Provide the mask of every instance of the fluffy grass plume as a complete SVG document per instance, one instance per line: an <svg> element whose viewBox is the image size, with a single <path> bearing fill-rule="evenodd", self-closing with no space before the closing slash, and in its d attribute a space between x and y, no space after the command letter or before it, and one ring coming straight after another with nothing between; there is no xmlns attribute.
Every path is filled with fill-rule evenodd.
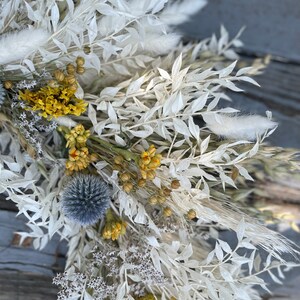
<svg viewBox="0 0 300 300"><path fill-rule="evenodd" d="M8 34L0 39L0 64L2 65L10 63L18 60L23 59L27 56L32 52L36 50L40 47L45 44L49 36L49 35L45 30L41 29L25 29L15 33Z"/></svg>
<svg viewBox="0 0 300 300"><path fill-rule="evenodd" d="M268 118L256 115L248 116L230 116L223 114L208 114L203 114L203 118L206 123L207 127L214 133L219 136L231 139L238 140L247 140L251 141L256 140L257 136L261 136L268 130L274 129L277 125L277 123L270 120Z"/></svg>

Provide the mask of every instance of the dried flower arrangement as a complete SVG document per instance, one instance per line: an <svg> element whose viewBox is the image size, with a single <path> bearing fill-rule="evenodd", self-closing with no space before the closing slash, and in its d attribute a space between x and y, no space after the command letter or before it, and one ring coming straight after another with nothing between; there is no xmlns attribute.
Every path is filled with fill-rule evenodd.
<svg viewBox="0 0 300 300"><path fill-rule="evenodd" d="M262 143L277 128L269 111L266 116L241 116L234 108L217 108L221 99L229 100L225 93L226 89L239 92L236 82L242 81L257 84L250 76L257 70L254 66L237 70L236 63L237 56L232 47L241 46L238 34L232 41L223 27L219 41L215 36L197 43L182 44L180 34L174 32L174 26L186 21L190 15L206 3L201 0L186 0L182 2L163 0L129 0L40 1L1 0L0 39L0 125L0 192L16 203L20 214L26 215L31 232L21 232L22 239L32 236L35 248L43 248L55 233L68 241L69 249L65 274L56 276L53 282L61 287L58 299L162 299L261 299L254 287L258 285L267 290L266 282L258 276L266 271L278 283L283 270L297 264L283 260L282 253L291 253L296 257L299 251L288 241L239 209L230 201L236 187L252 178L247 169L254 173L257 160L267 157L272 162L272 154ZM217 236L221 227L237 232L235 245L231 245ZM269 251L267 259L262 262L259 249Z"/></svg>

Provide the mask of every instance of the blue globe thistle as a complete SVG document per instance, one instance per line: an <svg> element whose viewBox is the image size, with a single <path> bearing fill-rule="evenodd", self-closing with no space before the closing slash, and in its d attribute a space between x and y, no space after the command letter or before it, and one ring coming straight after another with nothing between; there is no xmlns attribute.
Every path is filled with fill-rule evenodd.
<svg viewBox="0 0 300 300"><path fill-rule="evenodd" d="M103 218L106 212L110 205L110 191L108 186L99 176L79 174L74 177L68 184L63 192L62 201L62 208L64 213L67 217L73 221L82 225L90 225L96 223L99 219Z"/></svg>
<svg viewBox="0 0 300 300"><path fill-rule="evenodd" d="M1 82L0 83L0 106L2 105L5 99L6 92Z"/></svg>

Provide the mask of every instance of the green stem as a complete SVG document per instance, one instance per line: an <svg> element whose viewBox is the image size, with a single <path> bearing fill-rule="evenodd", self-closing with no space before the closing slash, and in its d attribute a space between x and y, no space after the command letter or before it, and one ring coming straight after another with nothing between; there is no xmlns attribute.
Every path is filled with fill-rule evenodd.
<svg viewBox="0 0 300 300"><path fill-rule="evenodd" d="M137 154L133 153L128 150L119 148L113 145L108 142L101 139L95 136L90 136L89 139L90 140L94 141L103 148L117 154L121 155L125 160L129 161L133 160L134 162L138 164L138 161L139 157Z"/></svg>
<svg viewBox="0 0 300 300"><path fill-rule="evenodd" d="M99 145L101 150L107 150L116 154L118 154L122 156L125 160L129 161L133 160L137 165L138 163L139 157L137 154L133 153L128 150L120 148L117 147L104 140L103 140L98 137L94 136L89 136L88 140L96 142L96 144L93 144L93 147L99 148ZM59 126L57 130L63 133L63 135L64 135L70 132L70 129L65 126Z"/></svg>
<svg viewBox="0 0 300 300"><path fill-rule="evenodd" d="M111 208L109 208L106 213L106 223L108 223L114 220L114 216L112 212Z"/></svg>

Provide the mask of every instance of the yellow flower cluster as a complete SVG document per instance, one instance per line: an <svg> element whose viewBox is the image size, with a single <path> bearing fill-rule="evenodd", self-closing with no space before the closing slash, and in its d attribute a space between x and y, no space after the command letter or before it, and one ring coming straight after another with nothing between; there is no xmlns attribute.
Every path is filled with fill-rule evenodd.
<svg viewBox="0 0 300 300"><path fill-rule="evenodd" d="M155 171L161 164L161 158L162 158L161 154L156 154L156 149L154 145L151 145L148 150L141 153L139 161L139 165L141 174L143 179L153 180L154 179L156 175Z"/></svg>
<svg viewBox="0 0 300 300"><path fill-rule="evenodd" d="M25 101L28 105L27 109L29 110L40 111L40 115L50 120L50 119L68 115L74 115L78 116L85 112L87 105L82 99L78 99L75 95L78 87L78 83L74 73L83 74L85 71L84 64L85 62L83 57L77 57L76 62L76 66L70 63L66 66L66 70L56 69L53 73L53 79L49 80L48 84L38 90L32 91L28 89L24 91L19 91L19 99Z"/></svg>
<svg viewBox="0 0 300 300"><path fill-rule="evenodd" d="M90 131L89 130L85 130L84 126L82 124L78 124L77 126L72 129L69 133L65 134L65 137L67 141L66 147L71 148L80 148L85 147L87 139L88 139L90 135Z"/></svg>
<svg viewBox="0 0 300 300"><path fill-rule="evenodd" d="M85 130L82 124L79 124L68 133L64 135L67 141L66 147L70 148L69 153L69 157L66 163L66 169L70 174L74 171L79 171L84 169L88 167L89 163L94 160L94 155L90 155L87 147L86 146L86 142L90 134L90 130Z"/></svg>
<svg viewBox="0 0 300 300"><path fill-rule="evenodd" d="M66 168L70 174L74 171L79 171L84 169L87 168L90 162L90 157L88 149L89 148L83 147L80 149L73 148L69 150L69 157L66 163Z"/></svg>
<svg viewBox="0 0 300 300"><path fill-rule="evenodd" d="M125 234L126 232L127 223L119 218L113 215L114 214L110 211L112 210L108 210L106 216L106 223L102 231L102 237L105 239L110 239L114 241L116 240L121 236Z"/></svg>
<svg viewBox="0 0 300 300"><path fill-rule="evenodd" d="M76 90L73 89L69 86L62 86L52 87L49 85L43 87L36 91L31 91L27 89L23 92L19 90L19 99L27 102L29 110L40 111L40 114L42 117L50 119L71 114L78 116L82 114L86 110L87 104L81 99L76 98L75 94Z"/></svg>

